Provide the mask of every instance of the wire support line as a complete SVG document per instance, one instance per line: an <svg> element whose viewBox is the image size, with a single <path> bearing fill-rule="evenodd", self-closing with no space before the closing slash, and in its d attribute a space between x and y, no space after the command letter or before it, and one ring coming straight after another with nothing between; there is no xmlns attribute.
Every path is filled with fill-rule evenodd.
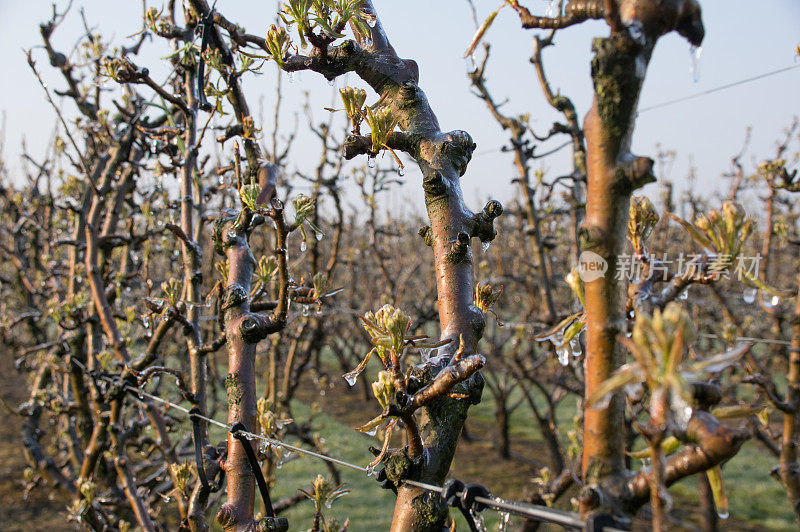
<svg viewBox="0 0 800 532"><path fill-rule="evenodd" d="M306 449L289 444L279 440L247 431L236 431L251 439L259 439L271 445L282 447L295 452L315 457L319 459L333 463L359 471L367 473L372 472L367 468L332 457ZM224 429L229 432L232 430L232 426L201 414L192 414L189 409L158 396L145 391L139 387L124 383L123 387L141 399L145 397L188 415L192 415L213 425ZM83 371L91 376L92 372L78 360L72 358L72 362L76 364ZM95 375L109 382L116 383L117 381L110 377L100 374Z"/></svg>
<svg viewBox="0 0 800 532"><path fill-rule="evenodd" d="M669 106L710 94L718 92L741 85L769 77L800 67L800 63L790 66L741 80L723 85L704 91L645 107L638 110L637 114Z"/></svg>
<svg viewBox="0 0 800 532"><path fill-rule="evenodd" d="M475 501L499 512L505 512L531 519L548 522L575 529L586 529L586 523L575 513L557 509L510 500L499 497L488 498L477 496ZM277 446L364 473L368 476L373 475L373 470L353 463L289 444L279 440L240 429L237 433L251 440L255 439L263 441L270 445ZM193 413L188 409L180 405L127 383L121 383L124 389L132 393L140 400L147 398L183 413L205 421L212 425L219 427L231 432L232 426L201 414ZM82 362L74 358L70 360L89 376L101 378L113 384L119 384L118 380L88 369ZM442 495L443 488L438 486L412 480L403 480L401 483ZM606 527L602 529L607 532L624 532L615 528Z"/></svg>
<svg viewBox="0 0 800 532"><path fill-rule="evenodd" d="M733 340L741 342L747 342L769 344L785 345L790 346L792 342L785 340L763 338L749 337L734 337ZM725 340L726 338L722 336L714 334L709 334L703 333L698 335L705 338L716 339L720 339Z"/></svg>
<svg viewBox="0 0 800 532"><path fill-rule="evenodd" d="M490 498L481 496L475 496L474 501L496 511L513 514L518 516L547 522L575 529L583 529L587 528L587 523L579 517L577 513L553 508L510 500L494 496ZM403 480L404 484L442 495L444 494L444 488L432 484L411 480ZM624 532L623 530L607 526L602 528L606 532ZM460 497L461 492L455 494Z"/></svg>

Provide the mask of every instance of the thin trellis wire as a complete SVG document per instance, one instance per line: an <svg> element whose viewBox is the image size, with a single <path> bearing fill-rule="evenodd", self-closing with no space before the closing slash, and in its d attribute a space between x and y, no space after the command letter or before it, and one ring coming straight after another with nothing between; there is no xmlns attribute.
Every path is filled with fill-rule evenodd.
<svg viewBox="0 0 800 532"><path fill-rule="evenodd" d="M477 496L474 500L498 512L508 513L535 520L549 522L570 528L585 529L587 525L576 513L552 508L546 506L536 505L506 499L499 497L488 498ZM279 440L247 431L236 431L249 439L258 439L270 444L313 457L335 464L371 475L374 470L359 465L289 444ZM146 397L168 407L203 420L215 426L231 431L232 426L201 414L191 414L189 409L132 385L123 382L123 387L140 398ZM403 480L404 484L426 490L435 493L442 494L443 488L434 485L411 480ZM112 377L91 372L85 365L76 359L71 360L87 375L98 377L112 383L118 383ZM609 527L603 527L606 532L623 532L622 530Z"/></svg>
<svg viewBox="0 0 800 532"><path fill-rule="evenodd" d="M720 86L694 94L656 104L642 108L637 111L638 114L649 111L669 106L710 94L718 92L741 85L755 81L781 73L800 67L800 63L755 76L747 78Z"/></svg>

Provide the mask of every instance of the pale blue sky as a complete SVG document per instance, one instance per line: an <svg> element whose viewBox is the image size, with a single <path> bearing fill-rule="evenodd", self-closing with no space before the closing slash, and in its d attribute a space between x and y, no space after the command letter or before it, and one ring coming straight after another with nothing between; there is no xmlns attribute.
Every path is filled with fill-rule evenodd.
<svg viewBox="0 0 800 532"><path fill-rule="evenodd" d="M426 91L444 129L466 129L479 145L462 185L473 208L490 194L502 201L513 196L510 157L495 151L507 138L470 91L461 56L475 29L465 0L378 0L374 1L398 54L420 62L421 87ZM656 143L679 154L671 177L681 181L692 158L702 187L710 192L722 187L717 177L730 166L730 157L740 149L747 125L754 129L748 161L773 153L775 142L794 115L800 114L800 68L699 99L641 114L634 138L634 150L643 155L654 155ZM711 0L702 2L707 33L700 64L700 81L692 82L689 45L675 34L661 39L650 66L641 101L643 107L799 63L793 52L800 42L800 3L796 0ZM0 46L5 80L0 86L0 108L6 113L6 157L15 166L23 134L32 152L40 156L52 131L54 116L25 62L21 48L39 45L38 24L50 16L50 0L0 0ZM487 36L493 47L493 58L488 71L488 83L498 101L508 98L507 113L530 113L536 130L544 133L557 116L545 103L529 61L532 33L521 29L512 11L504 10ZM591 37L608 33L603 23L593 22L559 32L555 46L546 50L545 61L552 86L572 98L582 117L591 101L589 66ZM58 32L56 40L68 49L83 30L76 7L84 6L90 23L98 26L118 44L141 27L141 4L139 0L76 0L71 16ZM330 105L332 88L313 73L305 73L285 90L284 124L291 125L293 112L302 112L303 91L310 91L316 114L324 119L323 107ZM274 18L274 1L217 0L218 9L253 33L262 34ZM275 78L271 64L266 75L246 81L246 90L255 113L261 95L267 108L272 104ZM302 134L292 154L299 168L309 168L317 158L318 146ZM417 171L406 172L406 186L394 196L409 195L420 205L421 189ZM542 162L554 174L567 170L566 153ZM140 60L156 73L164 71L153 64L168 51L163 47ZM41 50L37 55L40 67L55 88L64 85L51 73ZM482 18L500 3L475 0ZM531 10L544 12L547 0L526 0Z"/></svg>

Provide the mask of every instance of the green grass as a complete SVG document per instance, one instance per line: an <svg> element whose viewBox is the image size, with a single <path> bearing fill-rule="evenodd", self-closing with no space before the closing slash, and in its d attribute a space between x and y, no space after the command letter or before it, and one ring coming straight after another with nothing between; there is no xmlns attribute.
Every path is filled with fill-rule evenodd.
<svg viewBox="0 0 800 532"><path fill-rule="evenodd" d="M351 492L333 503L332 508L324 511L323 516L337 518L341 524L349 517L351 524L348 530L355 532L363 532L389 529L394 505L394 496L391 492L381 489L374 477L366 477L363 473L347 468L341 468L343 482ZM321 414L315 417L315 425L323 435L330 455L358 465L366 466L372 458L367 449L369 445L376 445L376 440L360 433L328 416ZM326 474L326 470L320 460L305 456L300 456L285 464L277 471L275 487L272 494L275 499L293 495L299 487L307 487L318 473ZM304 501L284 514L290 520L290 530L306 530L311 527L314 511L312 501ZM294 413L300 420L310 416L310 407L296 401L293 405Z"/></svg>
<svg viewBox="0 0 800 532"><path fill-rule="evenodd" d="M771 531L784 531L797 530L792 511L785 492L779 483L769 475L770 470L778 461L770 455L757 442L748 441L738 454L723 466L723 480L729 502L731 516L752 526L759 526ZM693 477L680 482L672 487L670 491L681 498L681 504L699 504L697 479Z"/></svg>
<svg viewBox="0 0 800 532"><path fill-rule="evenodd" d="M778 531L796 530L793 513L783 489L768 473L778 461L755 441L748 441L736 456L723 467L723 477L729 500L732 528L739 530L754 528ZM349 517L351 532L388 530L393 511L394 499L393 493L380 489L374 478L350 469L340 468L343 481L351 492L338 500L323 514L327 517L335 517L341 524ZM330 455L365 467L372 458L367 449L369 445L378 445L377 440L357 432L349 425L322 413L314 416L316 430L324 437ZM301 454L277 471L272 495L274 500L295 494L297 489L307 487L317 474L327 472L321 461ZM511 416L511 443L541 441L538 425L526 404L522 404ZM522 486L529 480L518 473L512 461L507 468L487 470L484 478L465 478L461 480L482 482L497 495L513 498L513 493L503 493L503 486L509 483L508 476L514 476L513 483ZM471 409L467 426L482 427L483 437L494 439L494 404L490 392L485 389L482 402ZM676 508L695 509L699 507L697 480L691 477L675 485L670 490L675 498ZM313 516L313 503L304 501L283 514L290 519L290 531L305 531L311 527ZM567 432L575 428L574 421L577 405L574 397L566 397L556 411L563 444L568 444ZM312 411L307 403L293 401L294 414L298 420L308 419ZM488 530L497 530L497 514L488 510L485 515ZM516 449L533 458L546 462L546 457L522 446L517 444ZM570 510L569 496L565 496L557 506ZM468 529L461 516L457 514L458 530ZM369 418L369 407L363 404L364 419ZM720 522L720 529L726 529L726 522ZM479 456L469 456L470 460L480 460ZM518 398L516 394L511 397L511 404Z"/></svg>
<svg viewBox="0 0 800 532"><path fill-rule="evenodd" d="M768 474L777 461L760 443L750 439L742 448L738 454L723 466L723 479L729 500L730 514L735 520L768 530L781 531L797 530L792 510L783 487ZM527 405L521 405L512 415L510 432L513 445L514 437L542 440L536 421ZM670 490L676 498L676 504L682 507L690 508L699 506L698 485L696 478L692 477L675 484ZM556 414L563 444L568 444L566 433L573 428L577 405L573 398L567 397L558 406ZM485 389L482 402L470 410L470 420L494 426L494 403L490 393ZM561 501L560 507L569 509L568 501ZM509 402L513 404L518 397L515 393ZM724 530L724 522L719 526Z"/></svg>

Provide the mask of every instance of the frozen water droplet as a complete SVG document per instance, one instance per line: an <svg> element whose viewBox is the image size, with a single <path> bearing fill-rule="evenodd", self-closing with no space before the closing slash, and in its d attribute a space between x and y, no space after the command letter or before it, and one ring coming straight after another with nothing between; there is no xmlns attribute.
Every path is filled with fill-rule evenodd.
<svg viewBox="0 0 800 532"><path fill-rule="evenodd" d="M564 346L560 346L556 348L559 363L563 366L567 366L569 363L569 350Z"/></svg>
<svg viewBox="0 0 800 532"><path fill-rule="evenodd" d="M729 512L725 511L718 511L718 516L719 518L724 520L729 518L730 515Z"/></svg>
<svg viewBox="0 0 800 532"><path fill-rule="evenodd" d="M218 183L219 185L223 185L225 180L223 175L220 175L218 178Z"/></svg>
<svg viewBox="0 0 800 532"><path fill-rule="evenodd" d="M469 512L475 524L475 526L478 532L486 532L487 530L484 521L483 514L474 511L474 509L470 509Z"/></svg>
<svg viewBox="0 0 800 532"><path fill-rule="evenodd" d="M348 373L343 375L343 377L346 381L350 387L354 386L356 382L358 375L358 373L354 372L350 372Z"/></svg>
<svg viewBox="0 0 800 532"><path fill-rule="evenodd" d="M637 78L642 79L646 76L646 69L647 65L645 55L640 53L636 56L635 64L636 74Z"/></svg>
<svg viewBox="0 0 800 532"><path fill-rule="evenodd" d="M293 72L287 72L287 80L290 84L294 83L295 77Z"/></svg>
<svg viewBox="0 0 800 532"><path fill-rule="evenodd" d="M642 384L637 382L632 384L627 385L622 389L628 397L635 401L638 401L642 398L644 391Z"/></svg>
<svg viewBox="0 0 800 532"><path fill-rule="evenodd" d="M743 302L750 304L754 303L757 294L757 290L753 288L747 288L743 290Z"/></svg>
<svg viewBox="0 0 800 532"><path fill-rule="evenodd" d="M398 168L398 175L401 177L403 177L405 174L404 166L403 168L402 166Z"/></svg>
<svg viewBox="0 0 800 532"><path fill-rule="evenodd" d="M301 253L306 251L307 249L307 242L304 240L303 240L300 245L300 251Z"/></svg>
<svg viewBox="0 0 800 532"><path fill-rule="evenodd" d="M690 419L692 417L693 411L692 407L687 404L681 397L679 400L673 399L672 409L673 407L674 418L679 430L686 430Z"/></svg>
<svg viewBox="0 0 800 532"><path fill-rule="evenodd" d="M548 18L553 18L559 14L556 12L557 0L550 0L548 4L548 6L545 12L545 16Z"/></svg>
<svg viewBox="0 0 800 532"><path fill-rule="evenodd" d="M498 532L506 532L508 524L510 520L510 513L506 512L500 512L499 516L498 525Z"/></svg>
<svg viewBox="0 0 800 532"><path fill-rule="evenodd" d="M321 241L323 238L324 234L321 232L315 232L315 237L317 241Z"/></svg>
<svg viewBox="0 0 800 532"><path fill-rule="evenodd" d="M643 27L641 21L635 20L628 26L628 30L631 37L635 42L641 46L645 46L647 42Z"/></svg>
<svg viewBox="0 0 800 532"><path fill-rule="evenodd" d="M310 310L309 305L303 305L302 308L302 315L305 316L309 316L310 312Z"/></svg>
<svg viewBox="0 0 800 532"><path fill-rule="evenodd" d="M477 70L477 65L474 54L470 54L469 56L465 57L466 70L468 74L474 74Z"/></svg>
<svg viewBox="0 0 800 532"><path fill-rule="evenodd" d="M682 300L686 300L688 299L689 289L688 287L682 291L679 296L679 299Z"/></svg>
<svg viewBox="0 0 800 532"><path fill-rule="evenodd" d="M335 85L335 77L334 79L328 80L328 85L332 87Z"/></svg>
<svg viewBox="0 0 800 532"><path fill-rule="evenodd" d="M491 243L491 242L486 241L488 242L484 242L481 244L482 252L485 253L486 253L490 247Z"/></svg>
<svg viewBox="0 0 800 532"><path fill-rule="evenodd" d="M702 51L702 47L692 45L690 49L691 63L690 72L695 83L699 82L700 77L699 68L699 62L701 57Z"/></svg>
<svg viewBox="0 0 800 532"><path fill-rule="evenodd" d="M763 302L765 307L771 309L779 305L780 301L780 296L770 296L762 292L762 296Z"/></svg>
<svg viewBox="0 0 800 532"><path fill-rule="evenodd" d="M377 427L373 428L373 429L366 432L364 433L371 437L376 435L377 433Z"/></svg>
<svg viewBox="0 0 800 532"><path fill-rule="evenodd" d="M370 168L374 168L376 163L376 158L373 156L369 156L368 159L368 167Z"/></svg>
<svg viewBox="0 0 800 532"><path fill-rule="evenodd" d="M572 352L573 356L578 357L582 355L582 348L579 340L577 336L572 338L570 342L570 348Z"/></svg>
<svg viewBox="0 0 800 532"><path fill-rule="evenodd" d="M374 28L376 26L377 20L377 15L373 13L362 12L362 17L368 25L370 28Z"/></svg>

